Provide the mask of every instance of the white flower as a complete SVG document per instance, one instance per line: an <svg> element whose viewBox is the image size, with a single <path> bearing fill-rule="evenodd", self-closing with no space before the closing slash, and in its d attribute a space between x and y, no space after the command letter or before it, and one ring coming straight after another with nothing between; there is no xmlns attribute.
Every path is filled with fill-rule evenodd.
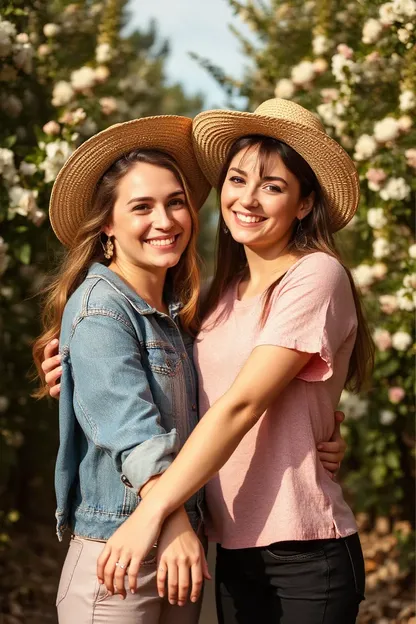
<svg viewBox="0 0 416 624"><path fill-rule="evenodd" d="M96 122L92 119L87 117L84 122L79 128L80 133L85 137L87 137L91 136L97 132L97 126Z"/></svg>
<svg viewBox="0 0 416 624"><path fill-rule="evenodd" d="M379 298L380 307L382 312L389 315L396 311L398 307L397 300L397 298L393 295L381 295Z"/></svg>
<svg viewBox="0 0 416 624"><path fill-rule="evenodd" d="M393 10L397 16L399 16L402 18L412 18L416 16L416 4L415 0L393 0L392 4L393 6Z"/></svg>
<svg viewBox="0 0 416 624"><path fill-rule="evenodd" d="M407 311L413 311L414 307L413 301L412 294L407 288L400 288L396 293L397 300L399 309Z"/></svg>
<svg viewBox="0 0 416 624"><path fill-rule="evenodd" d="M324 73L328 68L328 62L323 58L318 58L314 60L313 65L313 66L315 73L319 75Z"/></svg>
<svg viewBox="0 0 416 624"><path fill-rule="evenodd" d="M387 201L391 199L399 201L404 200L408 198L410 194L410 187L406 183L403 177L399 178L391 178L389 179L380 193L380 197L385 201Z"/></svg>
<svg viewBox="0 0 416 624"><path fill-rule="evenodd" d="M30 216L30 220L38 227L44 222L47 216L45 211L38 209L34 211L33 211Z"/></svg>
<svg viewBox="0 0 416 624"><path fill-rule="evenodd" d="M295 89L293 82L289 79L280 79L276 85L275 92L275 96L278 98L290 99L294 95Z"/></svg>
<svg viewBox="0 0 416 624"><path fill-rule="evenodd" d="M52 53L52 49L53 50L51 46L45 43L39 46L37 50L37 53L40 58L43 58L47 56Z"/></svg>
<svg viewBox="0 0 416 624"><path fill-rule="evenodd" d="M382 410L379 415L379 419L381 424L387 426L393 423L396 419L396 415L393 411L389 410Z"/></svg>
<svg viewBox="0 0 416 624"><path fill-rule="evenodd" d="M9 55L12 49L12 45L13 41L16 36L16 30L15 26L11 22L4 20L0 19L0 58L3 58Z"/></svg>
<svg viewBox="0 0 416 624"><path fill-rule="evenodd" d="M37 170L37 169L36 165L32 163L28 163L24 161L23 160L20 164L19 170L22 175L27 176L32 176Z"/></svg>
<svg viewBox="0 0 416 624"><path fill-rule="evenodd" d="M405 44L409 41L410 37L410 35L409 31L405 28L401 28L397 30L397 35L400 42Z"/></svg>
<svg viewBox="0 0 416 624"><path fill-rule="evenodd" d="M313 39L312 43L313 53L317 56L319 56L327 52L331 44L329 40L323 35L316 35Z"/></svg>
<svg viewBox="0 0 416 624"><path fill-rule="evenodd" d="M46 23L43 28L43 32L46 37L51 38L55 37L59 34L61 29L60 26L54 23Z"/></svg>
<svg viewBox="0 0 416 624"><path fill-rule="evenodd" d="M362 399L358 396L348 392L344 390L341 395L340 402L340 408L345 414L346 420L357 420L363 417L367 413L368 407L368 401Z"/></svg>
<svg viewBox="0 0 416 624"><path fill-rule="evenodd" d="M365 22L362 33L362 39L363 43L368 44L375 43L378 39L382 31L383 27L381 23L377 19L371 18Z"/></svg>
<svg viewBox="0 0 416 624"><path fill-rule="evenodd" d="M16 213L22 216L26 217L30 214L37 209L36 201L34 192L28 189L25 189L19 186L14 186L9 189L9 195L11 214Z"/></svg>
<svg viewBox="0 0 416 624"><path fill-rule="evenodd" d="M370 158L375 152L377 148L377 144L373 137L367 134L364 134L359 137L355 146L354 160L361 161Z"/></svg>
<svg viewBox="0 0 416 624"><path fill-rule="evenodd" d="M401 111L406 112L414 108L416 104L416 99L414 94L411 90L406 90L402 91L399 97L399 106Z"/></svg>
<svg viewBox="0 0 416 624"><path fill-rule="evenodd" d="M339 82L343 82L347 80L348 76L345 70L348 69L348 74L351 75L355 68L355 63L350 58L346 58L344 54L338 53L332 57L331 64L332 72L336 81Z"/></svg>
<svg viewBox="0 0 416 624"><path fill-rule="evenodd" d="M409 248L408 252L410 257L413 259L416 259L416 244L412 244Z"/></svg>
<svg viewBox="0 0 416 624"><path fill-rule="evenodd" d="M29 37L27 33L18 33L16 37L16 42L19 43L23 44L24 43L28 43L29 41Z"/></svg>
<svg viewBox="0 0 416 624"><path fill-rule="evenodd" d="M6 148L0 148L0 174L6 182L11 183L15 181L16 171L14 161L14 155L12 151Z"/></svg>
<svg viewBox="0 0 416 624"><path fill-rule="evenodd" d="M334 101L339 97L339 93L338 89L334 88L325 88L320 91L323 101L326 103Z"/></svg>
<svg viewBox="0 0 416 624"><path fill-rule="evenodd" d="M382 120L378 122L374 125L374 137L378 142L383 143L395 139L399 134L399 128L398 121L392 117L387 117Z"/></svg>
<svg viewBox="0 0 416 624"><path fill-rule="evenodd" d="M373 339L376 346L379 351L384 352L391 348L392 344L392 340L391 335L386 329L380 328L376 328L373 334Z"/></svg>
<svg viewBox="0 0 416 624"><path fill-rule="evenodd" d="M30 43L26 43L24 44L20 44L16 47L13 55L13 59L16 66L23 71L28 74L32 71L32 61L34 54L34 49Z"/></svg>
<svg viewBox="0 0 416 624"><path fill-rule="evenodd" d="M56 83L53 89L53 93L52 106L59 107L68 104L74 96L74 91L70 83L62 80Z"/></svg>
<svg viewBox="0 0 416 624"><path fill-rule="evenodd" d="M16 96L12 94L8 94L10 95L2 96L1 101L1 108L11 117L18 117L22 111L23 105L20 99Z"/></svg>
<svg viewBox="0 0 416 624"><path fill-rule="evenodd" d="M46 151L46 159L40 164L39 168L45 172L45 182L50 182L54 181L61 168L71 154L73 150L67 141L58 140L53 142L47 143L45 147Z"/></svg>
<svg viewBox="0 0 416 624"><path fill-rule="evenodd" d="M380 229L384 227L387 223L387 219L384 213L383 208L370 208L367 213L367 221L370 226L375 229Z"/></svg>
<svg viewBox="0 0 416 624"><path fill-rule="evenodd" d="M373 254L374 258L379 259L386 257L390 254L391 248L389 242L385 238L381 237L376 239L373 243Z"/></svg>
<svg viewBox="0 0 416 624"><path fill-rule="evenodd" d="M292 68L291 75L293 83L300 86L310 83L315 77L315 72L314 67L312 62L306 60L301 62Z"/></svg>
<svg viewBox="0 0 416 624"><path fill-rule="evenodd" d="M365 264L361 264L352 270L352 273L355 281L359 287L364 289L370 287L374 282L374 277L373 270L371 266Z"/></svg>
<svg viewBox="0 0 416 624"><path fill-rule="evenodd" d="M82 91L90 89L95 85L96 79L95 72L93 68L86 66L84 66L79 69L72 72L71 75L71 84L75 91Z"/></svg>
<svg viewBox="0 0 416 624"><path fill-rule="evenodd" d="M381 5L379 9L379 13L380 21L383 25L388 26L392 25L396 19L396 14L394 10L392 2L388 2L382 5Z"/></svg>
<svg viewBox="0 0 416 624"><path fill-rule="evenodd" d="M111 47L109 43L102 43L97 46L95 53L97 63L102 64L108 63L112 58L112 51Z"/></svg>
<svg viewBox="0 0 416 624"><path fill-rule="evenodd" d="M95 70L95 74L96 82L101 83L105 82L108 78L110 75L110 71L108 67L104 65L99 65Z"/></svg>
<svg viewBox="0 0 416 624"><path fill-rule="evenodd" d="M0 413L4 413L8 408L9 404L9 400L8 398L4 396L0 396Z"/></svg>
<svg viewBox="0 0 416 624"><path fill-rule="evenodd" d="M400 131L404 133L405 133L409 132L413 124L413 122L412 118L408 115L402 115L398 120L398 126Z"/></svg>
<svg viewBox="0 0 416 624"><path fill-rule="evenodd" d="M110 115L114 113L117 109L117 100L113 97L102 97L104 98L100 98L99 102L101 107L102 113L105 115Z"/></svg>
<svg viewBox="0 0 416 624"><path fill-rule="evenodd" d="M373 274L376 279L384 279L384 278L387 274L387 265L383 263L379 262L378 262L373 265Z"/></svg>
<svg viewBox="0 0 416 624"><path fill-rule="evenodd" d="M412 337L407 332L399 331L392 335L392 345L396 350L401 351L405 351L412 343Z"/></svg>

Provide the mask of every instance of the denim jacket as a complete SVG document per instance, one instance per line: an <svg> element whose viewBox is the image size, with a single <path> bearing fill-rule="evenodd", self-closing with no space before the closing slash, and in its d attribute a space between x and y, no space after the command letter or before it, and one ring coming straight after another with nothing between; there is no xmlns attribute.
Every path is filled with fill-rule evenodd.
<svg viewBox="0 0 416 624"><path fill-rule="evenodd" d="M77 535L98 539L108 539L132 512L140 501L137 492L151 477L162 473L166 470L197 423L197 383L192 358L192 339L180 330L174 320L180 306L170 305L170 316L160 313L145 302L112 271L102 264L95 263L89 270L86 278L71 296L65 307L61 328L60 349L63 370L59 408L60 443L55 472L55 484L57 500L57 533L59 540L67 526ZM203 492L199 491L185 505L193 527L197 529L202 513Z"/></svg>

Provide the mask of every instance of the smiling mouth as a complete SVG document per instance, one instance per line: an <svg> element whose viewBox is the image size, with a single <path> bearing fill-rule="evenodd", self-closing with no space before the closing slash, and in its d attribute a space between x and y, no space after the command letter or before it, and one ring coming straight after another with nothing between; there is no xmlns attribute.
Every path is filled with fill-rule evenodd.
<svg viewBox="0 0 416 624"><path fill-rule="evenodd" d="M265 221L266 219L265 217L253 215L249 215L244 213L237 212L233 212L237 220L242 223L259 223Z"/></svg>
<svg viewBox="0 0 416 624"><path fill-rule="evenodd" d="M160 238L149 239L145 240L146 243L154 247L167 247L171 246L175 244L179 236L179 234L170 237Z"/></svg>

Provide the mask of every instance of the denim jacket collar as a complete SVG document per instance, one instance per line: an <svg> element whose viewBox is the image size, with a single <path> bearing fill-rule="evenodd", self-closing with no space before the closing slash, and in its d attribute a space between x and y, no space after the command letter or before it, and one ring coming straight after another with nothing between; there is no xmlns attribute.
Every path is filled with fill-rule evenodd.
<svg viewBox="0 0 416 624"><path fill-rule="evenodd" d="M97 262L92 264L88 271L87 278L91 278L98 276L105 280L107 283L129 300L138 313L142 315L146 315L155 314L160 316L164 316L163 314L151 306L143 299L130 287L113 271L103 264ZM168 300L167 303L170 317L174 320L184 305L180 302L172 300Z"/></svg>

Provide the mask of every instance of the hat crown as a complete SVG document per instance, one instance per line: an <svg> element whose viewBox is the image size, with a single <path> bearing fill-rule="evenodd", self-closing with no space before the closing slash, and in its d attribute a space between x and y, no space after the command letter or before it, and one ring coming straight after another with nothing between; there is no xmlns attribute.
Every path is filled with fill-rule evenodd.
<svg viewBox="0 0 416 624"><path fill-rule="evenodd" d="M324 127L316 116L312 113L298 104L289 100L278 98L274 98L266 101L259 105L257 109L254 112L255 114L294 122L321 132L325 132Z"/></svg>

